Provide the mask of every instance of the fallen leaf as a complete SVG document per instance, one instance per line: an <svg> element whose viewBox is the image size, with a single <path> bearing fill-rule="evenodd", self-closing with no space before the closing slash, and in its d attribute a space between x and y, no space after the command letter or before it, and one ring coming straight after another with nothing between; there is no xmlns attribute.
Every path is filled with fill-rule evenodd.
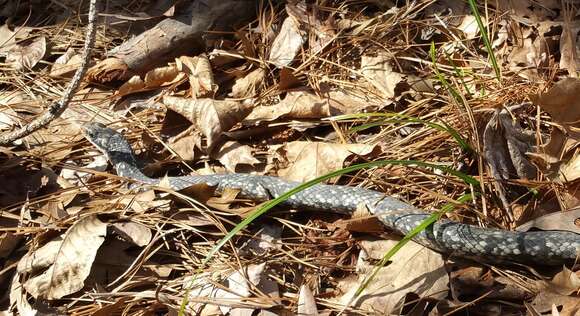
<svg viewBox="0 0 580 316"><path fill-rule="evenodd" d="M206 314L210 311L205 311L206 304L199 303L199 299L207 299L211 300L211 305L218 307L224 315L230 311L233 303L242 303L244 298L250 297L251 293L251 288L256 287L260 282L266 264L261 264L257 265L251 265L244 267L240 270L235 271L225 278L222 283L228 290L224 289L215 282L210 274L204 274L193 277L191 281L183 282L188 288L189 302L187 307L189 311L197 314L204 313Z"/></svg>
<svg viewBox="0 0 580 316"><path fill-rule="evenodd" d="M57 58L51 67L50 71L49 76L53 78L61 77L72 74L77 68L81 65L82 59L80 55L75 53L74 49L69 48L64 54Z"/></svg>
<svg viewBox="0 0 580 316"><path fill-rule="evenodd" d="M560 44L560 53L561 53L559 65L560 69L567 69L569 76L576 76L579 64L577 52L578 48L577 39L578 32L580 28L573 23L571 9L565 7L563 11L564 22L562 26L562 31L559 44Z"/></svg>
<svg viewBox="0 0 580 316"><path fill-rule="evenodd" d="M235 141L228 141L223 144L219 150L215 155L215 158L219 160L229 172L236 173L236 166L240 164L255 165L261 162L253 156L253 151L251 147L247 145L243 145Z"/></svg>
<svg viewBox="0 0 580 316"><path fill-rule="evenodd" d="M184 72L189 77L189 81L191 88L190 95L194 97L212 97L217 91L218 87L214 80L212 69L209 59L204 53L196 57L182 56L176 59L176 63L178 71Z"/></svg>
<svg viewBox="0 0 580 316"><path fill-rule="evenodd" d="M111 224L111 228L125 240L130 242L140 247L143 247L149 244L152 238L152 232L148 227L138 223L134 222L119 222Z"/></svg>
<svg viewBox="0 0 580 316"><path fill-rule="evenodd" d="M308 285L304 284L300 288L298 301L297 314L300 315L311 315L318 316L318 311L316 305L316 301L313 294Z"/></svg>
<svg viewBox="0 0 580 316"><path fill-rule="evenodd" d="M18 313L17 315L26 316L35 316L39 314L37 310L33 308L31 304L27 301L27 294L22 285L20 281L20 274L15 273L12 279L10 290L10 305L15 306Z"/></svg>
<svg viewBox="0 0 580 316"><path fill-rule="evenodd" d="M533 132L522 129L518 122L513 120L506 110L501 110L495 112L488 122L484 132L484 148L486 160L492 171L494 178L499 181L516 178L525 179L534 179L536 175L536 169L525 155L528 152L533 151L535 140L535 136Z"/></svg>
<svg viewBox="0 0 580 316"><path fill-rule="evenodd" d="M257 96L257 92L264 84L266 70L262 68L259 68L252 71L245 76L236 80L232 88L231 96L234 98L249 98Z"/></svg>
<svg viewBox="0 0 580 316"><path fill-rule="evenodd" d="M528 231L533 228L544 230L555 230L568 231L580 234L580 227L575 224L580 218L580 209L573 209L575 210L564 211L551 213L534 219L516 227L516 230L521 231Z"/></svg>
<svg viewBox="0 0 580 316"><path fill-rule="evenodd" d="M249 103L242 103L234 101L222 101L210 99L191 99L169 96L163 96L163 103L170 109L180 114L192 123L207 139L207 148L211 148L220 137L222 133L227 131L236 124L244 119L249 113L251 108Z"/></svg>
<svg viewBox="0 0 580 316"><path fill-rule="evenodd" d="M288 16L284 21L277 36L272 43L269 56L269 61L271 62L279 68L287 67L294 59L305 41L304 32L300 29L300 24L293 16Z"/></svg>
<svg viewBox="0 0 580 316"><path fill-rule="evenodd" d="M537 170L526 156L527 153L534 151L535 137L533 132L522 129L518 122L513 120L508 112L505 110L497 110L492 116L488 122L485 129L483 138L484 148L484 157L494 179L493 185L495 186L504 208L511 220L515 220L513 214L510 199L510 192L514 191L513 187L507 188L503 181L511 179L535 179Z"/></svg>
<svg viewBox="0 0 580 316"><path fill-rule="evenodd" d="M129 69L128 65L118 58L110 57L100 62L96 65L90 68L87 72L87 79L92 82L97 82L104 83L109 82L118 78L123 78L128 73Z"/></svg>
<svg viewBox="0 0 580 316"><path fill-rule="evenodd" d="M533 157L540 161L539 165L544 166L544 172L551 176L561 183L571 182L577 179L580 175L580 165L578 155L578 148L580 145L580 102L578 101L580 97L580 79L576 78L567 78L558 82L544 94L530 96L531 101L538 105L552 116L552 120L562 127L554 127L551 133L549 142L541 148L538 154ZM559 166L556 171L552 166Z"/></svg>
<svg viewBox="0 0 580 316"><path fill-rule="evenodd" d="M183 74L180 73L175 65L170 65L163 67L159 67L151 70L146 73L143 79L139 75L135 75L123 84L117 91L115 95L117 97L122 97L131 94L152 90L163 86L167 86L180 81L183 79Z"/></svg>
<svg viewBox="0 0 580 316"><path fill-rule="evenodd" d="M188 136L173 138L168 142L167 146L181 159L185 161L193 161L195 157L195 147L201 147L201 135L198 134L188 135Z"/></svg>
<svg viewBox="0 0 580 316"><path fill-rule="evenodd" d="M281 166L277 174L288 180L304 182L342 168L345 160L350 156L355 155L363 156L370 154L379 147L362 144L338 144L319 142L294 141L277 148L272 148L271 153L276 156Z"/></svg>
<svg viewBox="0 0 580 316"><path fill-rule="evenodd" d="M307 30L309 33L309 45L313 54L317 54L319 52L333 39L336 34L334 30L335 27L332 22L331 17L324 22L318 17L316 7L308 8L303 1L296 3L288 3L286 6L286 12L300 22L301 28Z"/></svg>
<svg viewBox="0 0 580 316"><path fill-rule="evenodd" d="M402 300L408 293L413 293L420 298L441 299L447 295L449 278L444 265L444 261L441 255L412 241L407 244L392 257L390 264L381 268L370 283L352 305L372 313L387 315L398 312ZM357 267L357 277L348 277L338 281L338 287L344 291L343 295L331 300L343 306L349 302L365 277L371 273L375 265L366 261L369 258L379 260L398 242L390 240L382 240L378 241L361 241L361 253Z"/></svg>
<svg viewBox="0 0 580 316"><path fill-rule="evenodd" d="M403 75L394 71L391 65L392 57L385 54L381 54L377 56L362 56L360 71L368 83L369 83L376 88L382 97L389 100L395 97L395 86L404 79Z"/></svg>
<svg viewBox="0 0 580 316"><path fill-rule="evenodd" d="M480 35L479 29L475 16L471 15L465 15L462 19L461 23L457 28L462 31L465 35L465 38L470 40L474 39ZM484 26L487 22L484 17L481 17Z"/></svg>
<svg viewBox="0 0 580 316"><path fill-rule="evenodd" d="M43 268L47 268L44 272L28 279L24 284L26 291L36 298L45 298L49 300L59 299L67 295L74 293L83 288L85 280L89 274L98 249L105 240L107 225L99 220L94 216L88 216L79 220L68 229L64 235L48 243L42 247L23 256L17 267L18 273L31 273Z"/></svg>
<svg viewBox="0 0 580 316"><path fill-rule="evenodd" d="M514 45L512 51L506 58L509 63L509 69L523 77L529 80L533 80L539 77L537 70L542 67L547 63L549 53L547 49L547 45L544 38L540 36L534 38L525 38L515 43L520 45Z"/></svg>
<svg viewBox="0 0 580 316"><path fill-rule="evenodd" d="M250 123L254 123L262 121L270 121L278 119L317 119L342 114L359 113L365 109L372 107L373 101L349 94L341 90L332 90L319 96L309 91L290 91L282 101L277 104L270 106L258 106L254 108L244 121Z"/></svg>
<svg viewBox="0 0 580 316"><path fill-rule="evenodd" d="M46 39L43 35L32 39L28 41L14 45L8 52L6 59L6 63L16 70L21 70L32 69L44 56L46 52Z"/></svg>
<svg viewBox="0 0 580 316"><path fill-rule="evenodd" d="M570 270L564 266L562 271L556 274L553 278L549 284L550 289L555 292L564 295L569 295L578 292L580 289L580 278L577 273Z"/></svg>

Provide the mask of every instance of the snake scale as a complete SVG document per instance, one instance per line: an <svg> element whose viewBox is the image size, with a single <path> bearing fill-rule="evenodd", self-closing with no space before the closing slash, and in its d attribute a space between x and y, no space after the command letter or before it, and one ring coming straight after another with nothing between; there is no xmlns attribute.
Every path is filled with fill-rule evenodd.
<svg viewBox="0 0 580 316"><path fill-rule="evenodd" d="M519 232L477 227L477 226L441 219L414 237L414 241L436 251L454 256L480 259L489 262L516 262L528 264L560 264L574 261L580 249L580 234L566 231L545 231ZM388 228L395 232L403 235L408 233L431 214L409 204L375 191L357 187L317 184L290 197L283 205L292 208L329 211L352 214L360 205L364 205ZM268 200L279 196L300 184L275 177L233 173L233 174L198 175L163 178L164 186L176 190L202 183L217 187L218 193L225 188L240 189L240 196L258 201ZM119 176L150 185L159 185L162 180L146 177L139 168L131 146L121 134L99 123L89 123L84 126L84 134L89 141L107 156Z"/></svg>

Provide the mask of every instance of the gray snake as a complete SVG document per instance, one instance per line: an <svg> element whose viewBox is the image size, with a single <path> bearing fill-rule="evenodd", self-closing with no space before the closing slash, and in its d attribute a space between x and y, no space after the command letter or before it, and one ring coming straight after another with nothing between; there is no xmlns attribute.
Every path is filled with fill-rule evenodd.
<svg viewBox="0 0 580 316"><path fill-rule="evenodd" d="M489 262L516 262L528 264L559 264L575 260L580 249L580 234L566 231L546 231L518 232L487 228L441 219L428 227L413 238L414 241L439 252L455 256L484 259ZM144 184L157 185L163 180L165 188L169 185L172 190L180 190L201 183L216 187L218 192L226 188L240 189L240 196L258 201L263 201L278 197L301 183L286 181L277 177L234 173L228 174L182 176L157 179L146 177L139 168L131 146L121 134L99 123L89 123L84 126L84 134L91 143L106 155L120 177L125 177ZM300 209L321 210L351 214L362 204L388 228L397 233L405 235L431 215L409 204L375 191L357 187L317 184L293 195L283 203L284 206Z"/></svg>

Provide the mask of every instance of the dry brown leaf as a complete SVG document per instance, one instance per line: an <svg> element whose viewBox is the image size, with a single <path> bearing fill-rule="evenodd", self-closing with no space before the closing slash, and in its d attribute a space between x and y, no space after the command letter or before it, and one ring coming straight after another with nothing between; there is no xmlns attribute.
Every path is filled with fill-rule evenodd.
<svg viewBox="0 0 580 316"><path fill-rule="evenodd" d="M331 18L324 22L320 20L316 13L316 7L310 9L309 11L304 2L290 3L286 5L286 12L300 22L302 28L309 31L309 45L313 54L320 52L332 39L336 34L334 30L335 27L332 22Z"/></svg>
<svg viewBox="0 0 580 316"><path fill-rule="evenodd" d="M578 47L576 44L576 37L579 29L572 27L571 21L568 21L562 25L562 34L560 37L560 68L568 70L568 74L571 76L575 76L578 74L576 72L579 68L579 62L577 52Z"/></svg>
<svg viewBox="0 0 580 316"><path fill-rule="evenodd" d="M397 72L393 71L391 64L392 57L385 54L381 54L375 57L373 56L362 56L360 71L368 83L375 87L375 88L384 99L391 100L395 95L395 88L399 82L403 80L404 76Z"/></svg>
<svg viewBox="0 0 580 316"><path fill-rule="evenodd" d="M144 77L144 81L147 88L154 88L169 85L179 81L183 77L179 76L179 71L175 65L167 65L169 66L159 67L151 70L146 73Z"/></svg>
<svg viewBox="0 0 580 316"><path fill-rule="evenodd" d="M21 274L25 272L30 272L49 267L44 272L29 279L24 283L24 288L35 298L43 297L49 300L58 299L70 294L74 293L83 288L85 280L90 272L98 250L105 238L107 225L99 220L94 216L87 216L70 227L64 235L48 243L44 246L24 256L18 264L17 271Z"/></svg>
<svg viewBox="0 0 580 316"><path fill-rule="evenodd" d="M17 315L26 316L35 316L39 314L37 310L33 308L27 299L28 296L22 285L20 281L20 275L17 273L15 273L12 279L10 291L10 305L16 307Z"/></svg>
<svg viewBox="0 0 580 316"><path fill-rule="evenodd" d="M237 79L232 87L232 91L231 96L235 98L249 98L257 96L257 92L264 84L264 79L266 74L266 70L262 68L259 68L254 70L242 78Z"/></svg>
<svg viewBox="0 0 580 316"><path fill-rule="evenodd" d="M127 207L138 213L143 213L149 210L166 206L171 202L165 199L157 199L154 190L147 190L136 194L126 194L113 202L120 207Z"/></svg>
<svg viewBox="0 0 580 316"><path fill-rule="evenodd" d="M313 119L324 118L335 115L354 113L358 113L367 108L372 106L373 101L363 99L359 97L351 95L341 90L332 90L320 96L308 91L294 91L288 92L286 96L280 103L270 106L256 106L244 121L250 122L270 121L278 119Z"/></svg>
<svg viewBox="0 0 580 316"><path fill-rule="evenodd" d="M522 43L518 46L514 46L512 52L507 56L507 60L509 63L509 69L521 76L532 81L538 77L537 69L545 65L548 60L549 53L544 38L540 36L535 38L524 38L516 43Z"/></svg>
<svg viewBox="0 0 580 316"><path fill-rule="evenodd" d="M318 311L316 305L316 301L313 294L308 285L304 284L300 288L298 301L297 312L298 315L311 315L318 316Z"/></svg>
<svg viewBox="0 0 580 316"><path fill-rule="evenodd" d="M211 148L220 137L222 133L227 131L236 124L244 119L250 111L250 104L233 101L222 101L210 99L191 99L169 96L163 96L163 102L167 107L183 116L193 124L207 139L207 148Z"/></svg>
<svg viewBox="0 0 580 316"><path fill-rule="evenodd" d="M24 43L20 43L13 46L8 52L6 59L6 63L16 70L20 70L31 69L43 58L46 52L46 39L44 36L40 36L33 39Z"/></svg>
<svg viewBox="0 0 580 316"><path fill-rule="evenodd" d="M282 68L289 65L294 59L301 48L305 41L304 32L300 29L300 24L293 16L289 16L284 20L279 33L274 40L271 46L269 57L269 61L271 62L279 68Z"/></svg>
<svg viewBox="0 0 580 316"><path fill-rule="evenodd" d="M143 247L149 244L152 238L152 232L148 227L138 223L134 222L118 222L112 224L111 227L116 233L120 235L123 240L129 241L134 244L138 246Z"/></svg>
<svg viewBox="0 0 580 316"><path fill-rule="evenodd" d="M240 164L254 165L261 162L253 156L253 152L251 147L247 145L243 145L235 141L228 141L223 144L219 150L215 155L215 158L219 160L225 167L229 172L236 173L236 166Z"/></svg>
<svg viewBox="0 0 580 316"><path fill-rule="evenodd" d="M478 25L474 15L465 15L462 19L461 23L457 28L462 31L465 35L465 38L470 40L475 38L479 36L480 34ZM487 22L484 17L481 17L484 26Z"/></svg>
<svg viewBox="0 0 580 316"><path fill-rule="evenodd" d="M578 292L580 289L580 278L577 273L570 270L564 266L562 271L556 274L549 284L550 289L555 292L564 295L569 295Z"/></svg>
<svg viewBox="0 0 580 316"><path fill-rule="evenodd" d="M370 233L379 233L384 232L384 224L379 221L377 217L370 213L365 203L360 205L358 205L356 211L352 215L352 219L340 219L335 222L330 224L328 227L334 230L339 229L357 232Z"/></svg>
<svg viewBox="0 0 580 316"><path fill-rule="evenodd" d="M557 180L564 183L573 181L580 176L580 164L578 160L578 147L580 143L580 79L574 78L567 78L558 82L550 89L545 93L541 95L531 95L530 99L551 115L553 121L560 124L560 128L557 127L553 128L548 144L542 147L540 153L534 157L542 162L539 164L544 167L549 174L551 170L551 165L560 165L559 169L556 175Z"/></svg>
<svg viewBox="0 0 580 316"><path fill-rule="evenodd" d="M169 85L182 80L183 76L177 69L176 65L170 65L168 66L155 68L149 71L145 74L144 79L137 75L132 77L119 88L115 95L119 97L125 96L130 94L152 90L160 87Z"/></svg>
<svg viewBox="0 0 580 316"><path fill-rule="evenodd" d="M10 232L4 232L0 234L0 258L2 258L6 259L11 252L17 247L19 242L21 241L23 237L19 235L16 235Z"/></svg>
<svg viewBox="0 0 580 316"><path fill-rule="evenodd" d="M201 135L197 134L172 139L167 145L171 148L179 158L185 161L193 161L195 157L195 146L200 147L201 141Z"/></svg>
<svg viewBox="0 0 580 316"><path fill-rule="evenodd" d="M387 315L394 313L399 314L400 302L408 293L415 293L420 298L441 299L447 295L449 278L441 255L412 241L407 244L392 257L390 264L382 268L358 298L353 305L369 312ZM357 267L358 277L350 277L340 280L338 286L345 294L332 300L344 306L350 301L357 289L362 283L364 277L370 274L375 265L366 261L366 257L379 260L398 242L390 240L383 240L379 241L361 241L362 250Z"/></svg>
<svg viewBox="0 0 580 316"><path fill-rule="evenodd" d="M51 67L50 71L49 76L54 78L72 74L80 65L82 61L81 55L75 53L74 49L69 48L65 53L58 58Z"/></svg>
<svg viewBox="0 0 580 316"><path fill-rule="evenodd" d="M220 277L218 274L213 276L208 273L197 275L190 280L183 283L187 288L188 294L190 299L187 307L188 313L208 315L209 311L203 310L210 307L213 313L221 311L225 316L232 308L232 303L242 303L243 299L248 297L252 294L251 289L259 284L266 265L264 264L246 266L239 270L235 271L225 278L223 286L216 286L217 282L212 280ZM205 300L210 299L213 304L202 304L198 303L199 299ZM215 309L217 305L219 309Z"/></svg>
<svg viewBox="0 0 580 316"><path fill-rule="evenodd" d="M504 180L516 178L527 179L534 179L536 175L536 168L529 161L525 154L532 151L535 143L535 136L533 132L522 129L518 122L513 120L506 110L496 111L490 119L486 126L484 134L484 147L486 160L492 170L492 174L496 180Z"/></svg>
<svg viewBox="0 0 580 316"><path fill-rule="evenodd" d="M9 24L3 24L0 28L0 56L5 56L8 51L16 45L16 39L15 32L11 30L10 29L8 25Z"/></svg>
<svg viewBox="0 0 580 316"><path fill-rule="evenodd" d="M127 80L120 88L119 86L119 88L116 94L116 95L120 97L134 93L140 92L145 90L146 86L145 82L144 81L140 76L136 75Z"/></svg>
<svg viewBox="0 0 580 316"><path fill-rule="evenodd" d="M191 86L190 95L193 97L210 97L214 95L218 88L213 76L212 67L208 57L204 54L194 57L182 56L176 59L177 69L181 72L187 74Z"/></svg>
<svg viewBox="0 0 580 316"><path fill-rule="evenodd" d="M124 63L121 59L112 57L104 60L100 62L96 65L90 68L87 72L87 77L89 81L94 82L98 82L102 83L109 82L117 78L121 78L125 76L129 69L128 65Z"/></svg>
<svg viewBox="0 0 580 316"><path fill-rule="evenodd" d="M304 182L342 168L345 160L350 156L354 155L358 155L362 156L370 154L379 147L362 144L338 144L319 142L295 141L271 150L272 154L276 155L282 166L278 172L280 176L288 180Z"/></svg>
<svg viewBox="0 0 580 316"><path fill-rule="evenodd" d="M580 228L575 223L580 217L580 209L575 209L568 211L551 213L534 219L523 224L518 226L515 230L522 231L527 231L533 228L544 230L554 230L569 231L580 234ZM576 205L568 206L570 208L574 207L578 204L576 202Z"/></svg>

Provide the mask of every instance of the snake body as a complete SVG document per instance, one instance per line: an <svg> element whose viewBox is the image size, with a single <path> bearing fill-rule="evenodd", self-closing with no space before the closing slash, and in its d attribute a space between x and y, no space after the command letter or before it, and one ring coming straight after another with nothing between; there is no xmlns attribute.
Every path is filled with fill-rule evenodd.
<svg viewBox="0 0 580 316"><path fill-rule="evenodd" d="M416 242L439 252L455 256L481 259L490 262L516 262L528 264L559 264L575 260L580 249L580 234L566 231L545 231L519 232L477 227L477 226L441 219L424 230L412 239ZM242 197L260 201L276 198L300 184L296 182L286 181L277 177L245 174L194 175L190 176L168 177L161 179L150 178L143 174L138 165L130 145L121 134L99 123L87 123L84 128L84 134L88 140L107 156L119 176L150 185L160 185L163 180L163 186L178 190L201 183L216 187L218 192L226 188L238 189ZM431 215L409 204L375 191L358 187L318 184L293 195L283 203L284 206L300 209L321 210L351 214L362 204L387 227L397 233L405 235Z"/></svg>

